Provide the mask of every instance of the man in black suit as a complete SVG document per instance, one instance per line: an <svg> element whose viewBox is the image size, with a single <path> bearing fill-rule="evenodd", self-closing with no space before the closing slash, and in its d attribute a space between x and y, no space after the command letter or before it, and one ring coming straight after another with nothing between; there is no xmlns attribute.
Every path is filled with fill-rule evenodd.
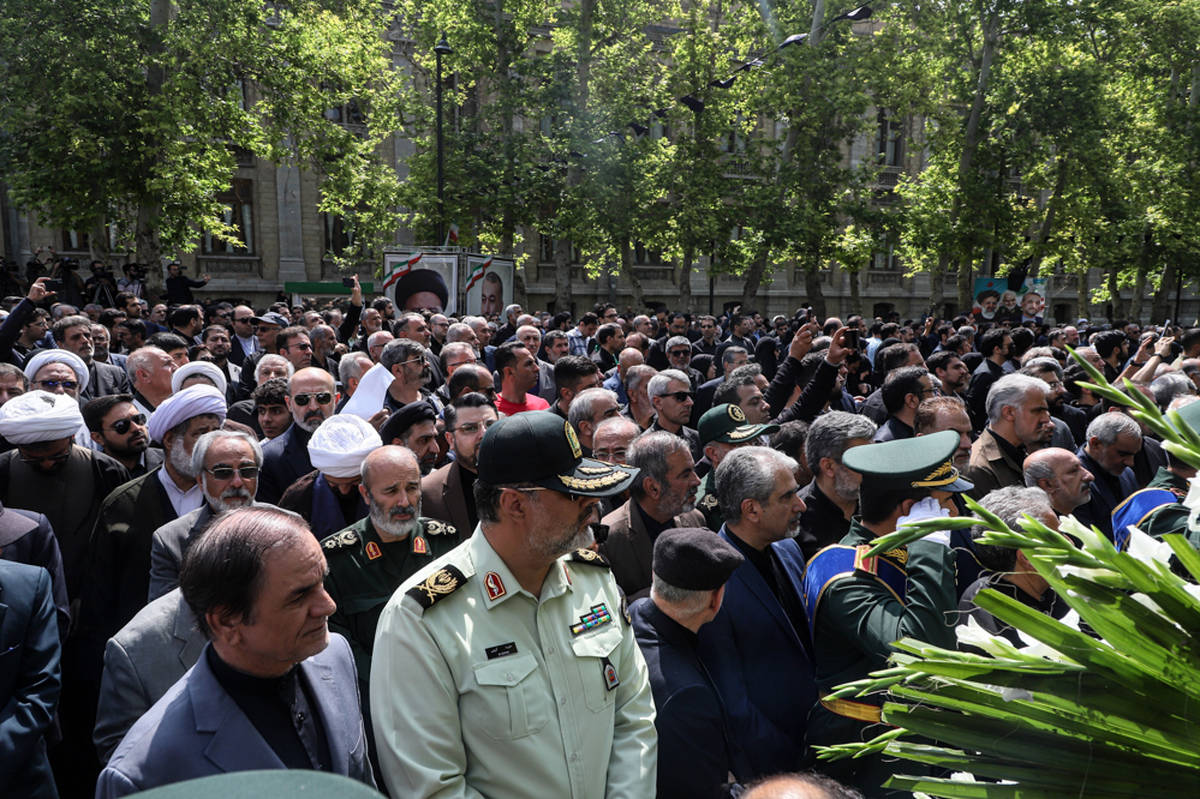
<svg viewBox="0 0 1200 799"><path fill-rule="evenodd" d="M741 776L723 703L697 651L697 630L717 616L723 601L725 583L745 558L734 546L704 527L665 530L655 542L653 556L653 581L650 596L632 603L630 610L636 640L646 661L657 714L654 722L659 736L657 794L660 799L729 796L728 775Z"/></svg>
<svg viewBox="0 0 1200 799"><path fill-rule="evenodd" d="M0 737L5 743L0 774L0 794L9 797L53 798L58 796L46 749L45 734L52 729L62 684L60 666L61 648L49 573L40 567L0 560L0 651L10 656L0 659Z"/></svg>
<svg viewBox="0 0 1200 799"><path fill-rule="evenodd" d="M78 356L87 367L89 378L86 386L82 386L78 396L85 402L95 397L116 394L129 393L132 387L124 369L108 364L93 361L94 350L90 319L81 315L63 317L55 323L52 329L52 334L57 346Z"/></svg>
<svg viewBox="0 0 1200 799"><path fill-rule="evenodd" d="M285 433L267 443L263 448L263 464L258 487L258 501L276 505L285 491L299 478L314 471L307 447L311 434L326 419L333 415L337 400L333 377L327 372L314 366L296 371L290 379L287 402L293 421Z"/></svg>
<svg viewBox="0 0 1200 799"><path fill-rule="evenodd" d="M252 308L244 305L234 307L232 314L233 332L229 360L237 366L242 367L245 360L261 350L260 346L255 333L254 312Z"/></svg>

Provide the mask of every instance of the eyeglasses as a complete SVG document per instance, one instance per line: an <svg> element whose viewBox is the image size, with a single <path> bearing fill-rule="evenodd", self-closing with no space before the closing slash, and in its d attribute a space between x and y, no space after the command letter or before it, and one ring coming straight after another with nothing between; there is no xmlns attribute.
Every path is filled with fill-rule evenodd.
<svg viewBox="0 0 1200 799"><path fill-rule="evenodd" d="M251 465L241 466L236 468L224 465L219 465L214 467L205 469L205 471L216 479L221 480L227 480L232 479L235 473L245 480L255 479L258 475L260 467Z"/></svg>
<svg viewBox="0 0 1200 799"><path fill-rule="evenodd" d="M49 389L56 389L60 387L68 391L74 390L78 387L79 383L73 380L41 380L34 383Z"/></svg>
<svg viewBox="0 0 1200 799"><path fill-rule="evenodd" d="M473 435L478 433L482 430L488 429L497 420L490 420L486 424L478 423L464 423L454 428L453 432L460 432L467 435Z"/></svg>
<svg viewBox="0 0 1200 799"><path fill-rule="evenodd" d="M302 408L307 406L312 399L319 405L325 405L330 403L334 395L330 392L321 392L319 393L297 394L292 397L292 400L295 405Z"/></svg>
<svg viewBox="0 0 1200 799"><path fill-rule="evenodd" d="M691 353L690 350L684 350L674 350L669 352L670 357L681 357L690 356Z"/></svg>
<svg viewBox="0 0 1200 799"><path fill-rule="evenodd" d="M138 413L134 415L114 422L111 429L119 435L124 435L130 430L131 426L136 425L140 426L145 425L147 419L143 413Z"/></svg>
<svg viewBox="0 0 1200 799"><path fill-rule="evenodd" d="M285 349L290 349L294 348L303 351L312 351L312 345L306 342L298 342L292 344L286 345Z"/></svg>
<svg viewBox="0 0 1200 799"><path fill-rule="evenodd" d="M668 397L680 403L683 403L693 399L694 395L688 391L678 391L674 392L670 392L659 396Z"/></svg>
<svg viewBox="0 0 1200 799"><path fill-rule="evenodd" d="M253 317L234 317L233 321L237 323L248 323L252 322Z"/></svg>

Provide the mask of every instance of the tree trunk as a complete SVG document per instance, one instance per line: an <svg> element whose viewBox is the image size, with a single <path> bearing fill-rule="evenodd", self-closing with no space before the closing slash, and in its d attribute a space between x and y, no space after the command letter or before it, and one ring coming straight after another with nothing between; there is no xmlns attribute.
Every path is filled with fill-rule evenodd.
<svg viewBox="0 0 1200 799"><path fill-rule="evenodd" d="M820 264L815 262L805 266L804 272L805 278L805 288L808 301L812 304L815 317L823 321L826 317L826 304L821 283Z"/></svg>
<svg viewBox="0 0 1200 799"><path fill-rule="evenodd" d="M690 282L690 277L693 270L694 252L694 247L689 244L684 247L677 279L677 285L679 292L678 309L690 314L693 310L693 303Z"/></svg>
<svg viewBox="0 0 1200 799"><path fill-rule="evenodd" d="M1121 319L1124 315L1118 281L1118 277L1120 269L1119 264L1113 263L1109 267L1106 273L1106 280L1110 296L1110 301L1112 309L1112 318L1108 321L1112 322Z"/></svg>
<svg viewBox="0 0 1200 799"><path fill-rule="evenodd" d="M850 293L850 306L848 314L862 314L865 316L862 306L860 291L861 269L848 270L849 285Z"/></svg>
<svg viewBox="0 0 1200 799"><path fill-rule="evenodd" d="M1154 294L1151 309L1151 323L1160 323L1172 315L1170 302L1172 293L1176 289L1178 277L1178 270L1174 259L1168 259L1167 264L1161 277L1158 288Z"/></svg>
<svg viewBox="0 0 1200 799"><path fill-rule="evenodd" d="M1031 278L1036 278L1048 247L1048 242L1053 230L1057 201L1064 191L1067 176L1066 159L1061 155L1056 158L1056 166L1057 172L1055 185L1047 202L1042 222L1037 232L1028 275Z"/></svg>
<svg viewBox="0 0 1200 799"><path fill-rule="evenodd" d="M959 265L957 272L957 299L960 312L969 314L973 305L973 287L974 269L973 262L968 259ZM949 265L950 259L949 254L945 253L939 259L939 270L944 271Z"/></svg>
<svg viewBox="0 0 1200 799"><path fill-rule="evenodd" d="M1077 273L1077 286L1078 312L1077 316L1091 319L1091 297L1088 285L1089 270Z"/></svg>
<svg viewBox="0 0 1200 799"><path fill-rule="evenodd" d="M555 238L554 247L555 281L555 311L571 310L571 278L570 274L571 264L571 240L564 237Z"/></svg>
<svg viewBox="0 0 1200 799"><path fill-rule="evenodd" d="M1143 236L1135 277L1133 293L1130 303L1129 317L1131 321L1140 322L1142 306L1146 287L1148 273L1150 266L1151 249L1152 243L1148 227Z"/></svg>
<svg viewBox="0 0 1200 799"><path fill-rule="evenodd" d="M619 248L621 261L620 268L622 273L628 282L633 295L633 307L639 311L645 307L644 294L640 279L634 274L632 259L632 249L627 239L619 242Z"/></svg>
<svg viewBox="0 0 1200 799"><path fill-rule="evenodd" d="M768 253L764 247L759 253L745 274L745 281L741 303L743 310L752 308L766 267Z"/></svg>
<svg viewBox="0 0 1200 799"><path fill-rule="evenodd" d="M944 301L945 283L945 273L940 264L930 270L930 305L938 307L939 312Z"/></svg>

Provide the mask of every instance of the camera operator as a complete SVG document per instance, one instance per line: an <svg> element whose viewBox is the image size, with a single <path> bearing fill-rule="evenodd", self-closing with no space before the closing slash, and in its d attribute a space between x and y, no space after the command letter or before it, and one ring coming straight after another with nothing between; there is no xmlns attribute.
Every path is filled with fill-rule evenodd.
<svg viewBox="0 0 1200 799"><path fill-rule="evenodd" d="M61 286L57 291L57 298L62 302L77 308L82 307L86 300L86 286L84 281L78 273L79 263L74 258L65 257L56 259L50 270L50 278L60 281Z"/></svg>
<svg viewBox="0 0 1200 799"><path fill-rule="evenodd" d="M138 299L142 298L144 294L144 282L147 274L145 265L137 263L127 263L122 266L124 276L116 282L119 291L127 293Z"/></svg>
<svg viewBox="0 0 1200 799"><path fill-rule="evenodd" d="M85 283L85 289L86 297L93 303L99 304L103 307L111 307L115 305L115 299L117 292L117 285L112 271L103 261L93 260L90 265L91 276Z"/></svg>

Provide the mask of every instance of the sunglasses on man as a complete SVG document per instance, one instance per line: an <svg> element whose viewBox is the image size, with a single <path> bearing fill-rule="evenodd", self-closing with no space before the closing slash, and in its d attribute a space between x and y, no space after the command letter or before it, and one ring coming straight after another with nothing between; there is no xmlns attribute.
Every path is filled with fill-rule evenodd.
<svg viewBox="0 0 1200 799"><path fill-rule="evenodd" d="M321 405L326 405L332 402L333 396L332 392L322 392L318 393L307 393L297 394L292 397L292 400L295 405L302 408L307 406L311 400L315 400L316 404Z"/></svg>

